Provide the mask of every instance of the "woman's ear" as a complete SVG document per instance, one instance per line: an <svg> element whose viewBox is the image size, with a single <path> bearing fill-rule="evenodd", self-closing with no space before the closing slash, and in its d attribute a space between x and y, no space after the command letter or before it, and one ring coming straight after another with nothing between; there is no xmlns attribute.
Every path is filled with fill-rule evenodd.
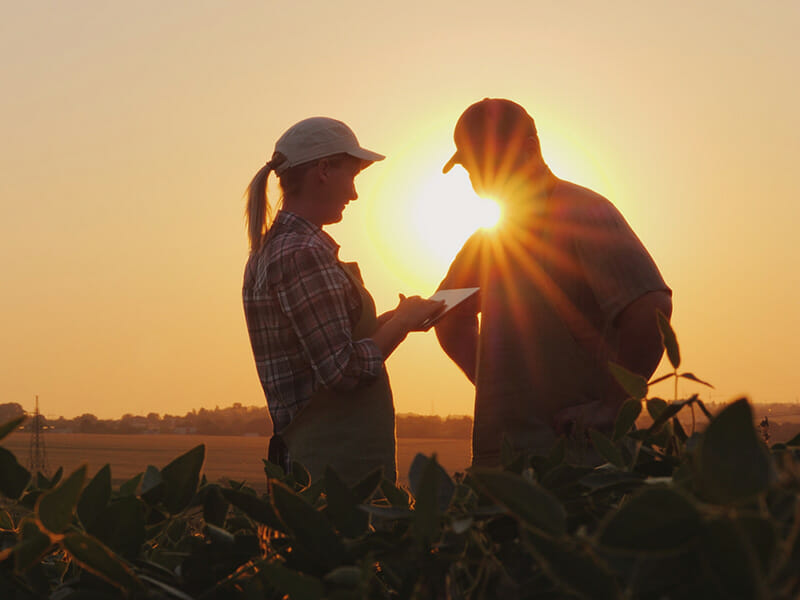
<svg viewBox="0 0 800 600"><path fill-rule="evenodd" d="M328 180L332 166L330 159L326 158L321 158L317 163L314 170L319 181L324 182Z"/></svg>

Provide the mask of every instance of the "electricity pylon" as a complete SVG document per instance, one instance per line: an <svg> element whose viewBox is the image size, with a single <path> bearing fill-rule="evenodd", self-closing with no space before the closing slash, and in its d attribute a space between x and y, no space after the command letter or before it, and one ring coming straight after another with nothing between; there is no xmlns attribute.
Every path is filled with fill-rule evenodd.
<svg viewBox="0 0 800 600"><path fill-rule="evenodd" d="M47 463L43 423L44 417L40 414L39 409L38 394L36 397L35 411L33 419L29 458L29 469L34 475L37 471L49 476Z"/></svg>

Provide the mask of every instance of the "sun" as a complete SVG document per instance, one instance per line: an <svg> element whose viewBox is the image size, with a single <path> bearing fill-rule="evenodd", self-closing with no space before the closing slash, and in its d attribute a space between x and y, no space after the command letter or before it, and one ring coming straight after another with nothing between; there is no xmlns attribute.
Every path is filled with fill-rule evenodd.
<svg viewBox="0 0 800 600"><path fill-rule="evenodd" d="M419 186L413 187L410 191L410 205L411 226L422 245L439 260L449 263L470 235L480 228L490 228L496 225L501 215L500 207L495 201L478 197L473 190L465 173L454 170L446 175L435 173L423 180Z"/></svg>

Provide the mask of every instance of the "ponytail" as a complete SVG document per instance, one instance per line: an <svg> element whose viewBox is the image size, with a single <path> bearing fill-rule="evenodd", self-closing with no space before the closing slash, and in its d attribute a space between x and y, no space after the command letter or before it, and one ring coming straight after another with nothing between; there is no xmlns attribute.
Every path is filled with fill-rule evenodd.
<svg viewBox="0 0 800 600"><path fill-rule="evenodd" d="M251 253L258 252L262 246L272 217L267 194L267 185L269 173L286 159L283 155L276 152L270 160L254 176L247 188L247 201L245 215L250 249Z"/></svg>

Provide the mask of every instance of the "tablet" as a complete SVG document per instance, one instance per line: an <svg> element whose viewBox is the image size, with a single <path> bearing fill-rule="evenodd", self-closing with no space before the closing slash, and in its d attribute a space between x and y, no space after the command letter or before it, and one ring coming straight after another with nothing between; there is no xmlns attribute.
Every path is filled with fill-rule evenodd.
<svg viewBox="0 0 800 600"><path fill-rule="evenodd" d="M444 301L444 308L438 313L424 322L420 328L423 330L427 330L437 322L452 309L478 292L480 288L476 287L467 288L445 289L438 291L429 298L431 300Z"/></svg>

